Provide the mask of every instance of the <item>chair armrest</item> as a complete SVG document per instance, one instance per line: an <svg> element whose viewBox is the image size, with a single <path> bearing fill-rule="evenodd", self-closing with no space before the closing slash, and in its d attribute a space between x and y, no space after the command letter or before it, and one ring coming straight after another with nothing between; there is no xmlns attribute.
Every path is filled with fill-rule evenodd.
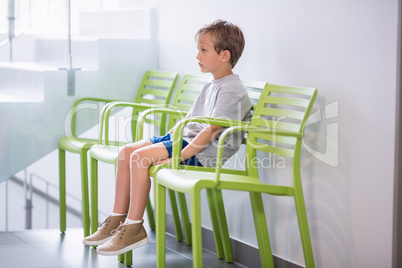
<svg viewBox="0 0 402 268"><path fill-rule="evenodd" d="M262 128L249 125L239 126L231 127L227 129L220 135L218 143L217 158L215 173L216 174L214 187L218 187L219 183L221 171L224 142L228 135L234 132L238 132L238 131L250 133L261 133L272 134L280 136L289 137L294 137L300 139L304 136L302 133L286 131L279 131L275 129Z"/></svg>
<svg viewBox="0 0 402 268"><path fill-rule="evenodd" d="M138 119L137 122L137 140L141 140L143 137L143 132L145 121L147 116L151 114L160 113L165 114L182 116L184 118L187 113L187 112L177 109L166 107L160 107L156 108L152 108L147 110L140 114Z"/></svg>
<svg viewBox="0 0 402 268"><path fill-rule="evenodd" d="M73 103L71 110L72 117L71 118L71 134L74 138L78 138L76 136L76 123L77 119L76 118L77 108L80 103L86 101L100 102L104 102L108 103L116 101L116 100L107 99L101 98L89 97L87 97L78 99ZM105 106L106 107L108 104Z"/></svg>
<svg viewBox="0 0 402 268"><path fill-rule="evenodd" d="M243 126L244 127L249 125L249 122L240 121L227 119L220 119L208 117L192 117L194 118L189 118L181 120L177 125L173 133L173 139L172 137L173 142L172 155L172 168L178 169L180 163L181 153L181 149L183 137L184 128L188 123L193 122L203 123L220 126L227 127Z"/></svg>
<svg viewBox="0 0 402 268"><path fill-rule="evenodd" d="M143 111L153 107L159 107L151 104L145 104L129 102L119 101L118 102L114 101L105 106L103 110L102 110L100 126L99 135L99 144L103 144L103 139L104 141L104 145L108 146L110 144L109 137L109 121L111 110L117 107L130 107L134 109L134 110ZM105 137L103 138L103 133Z"/></svg>

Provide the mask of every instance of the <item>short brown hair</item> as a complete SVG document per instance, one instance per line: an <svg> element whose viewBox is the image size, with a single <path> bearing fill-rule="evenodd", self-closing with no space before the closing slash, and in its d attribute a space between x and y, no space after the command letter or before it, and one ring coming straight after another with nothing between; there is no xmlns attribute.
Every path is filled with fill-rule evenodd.
<svg viewBox="0 0 402 268"><path fill-rule="evenodd" d="M212 42L214 46L215 51L219 54L222 50L228 50L231 56L229 61L232 68L235 66L242 54L245 45L245 41L243 33L240 27L229 22L222 20L217 20L205 26L196 32L195 39L196 39L206 34L211 34Z"/></svg>

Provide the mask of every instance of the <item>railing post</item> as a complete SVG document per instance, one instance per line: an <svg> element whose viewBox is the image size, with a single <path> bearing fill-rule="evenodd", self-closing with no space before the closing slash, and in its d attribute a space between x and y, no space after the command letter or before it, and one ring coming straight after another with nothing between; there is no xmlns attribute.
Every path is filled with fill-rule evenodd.
<svg viewBox="0 0 402 268"><path fill-rule="evenodd" d="M5 188L5 192L6 190L5 195L5 228L7 232L8 230L8 184L9 178L7 178L5 182L6 183Z"/></svg>
<svg viewBox="0 0 402 268"><path fill-rule="evenodd" d="M25 208L26 210L26 229L32 229L32 190L33 192L32 183L32 173L30 177L30 181L28 184L28 178L27 171L25 168L24 173L25 173L24 184L24 188L26 204Z"/></svg>
<svg viewBox="0 0 402 268"><path fill-rule="evenodd" d="M50 197L49 192L49 182L46 182L46 229L49 229L49 201Z"/></svg>
<svg viewBox="0 0 402 268"><path fill-rule="evenodd" d="M8 33L8 37L10 46L9 57L10 62L14 61L13 60L13 45L14 31L15 13L15 0L9 0L8 3L8 17L7 17L9 25Z"/></svg>
<svg viewBox="0 0 402 268"><path fill-rule="evenodd" d="M71 70L73 69L72 60L71 40L71 0L68 0L68 41L69 65L69 70Z"/></svg>
<svg viewBox="0 0 402 268"><path fill-rule="evenodd" d="M77 68L73 68L72 58L71 39L71 0L68 0L68 31L67 35L68 47L68 54L69 64L67 68L60 68L60 70L67 70L67 95L70 96L74 96L75 94L75 71L81 69Z"/></svg>

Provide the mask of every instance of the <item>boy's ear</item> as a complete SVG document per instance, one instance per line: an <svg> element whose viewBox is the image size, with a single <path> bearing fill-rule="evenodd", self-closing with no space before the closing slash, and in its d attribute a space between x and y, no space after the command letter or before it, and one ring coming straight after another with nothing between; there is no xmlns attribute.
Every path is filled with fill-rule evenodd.
<svg viewBox="0 0 402 268"><path fill-rule="evenodd" d="M222 52L222 62L226 62L229 61L229 60L231 56L231 55L229 50L225 50L223 51Z"/></svg>

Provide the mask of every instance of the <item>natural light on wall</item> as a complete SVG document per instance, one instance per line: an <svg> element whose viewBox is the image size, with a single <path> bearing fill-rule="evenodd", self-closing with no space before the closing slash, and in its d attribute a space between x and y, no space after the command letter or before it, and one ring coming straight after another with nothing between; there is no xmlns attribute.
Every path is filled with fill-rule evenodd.
<svg viewBox="0 0 402 268"><path fill-rule="evenodd" d="M68 0L14 0L15 4L15 30L17 35L23 32L37 32L47 34L59 34L66 33L67 29L67 25ZM72 28L77 31L78 25L78 12L85 10L96 10L113 7L114 2L118 3L118 1L86 0L71 0L72 16ZM7 34L8 28L8 19L7 21L10 0L0 0L0 34Z"/></svg>
<svg viewBox="0 0 402 268"><path fill-rule="evenodd" d="M102 0L9 0L0 0L0 102L41 102L45 99L44 92L44 81L47 71L56 71L61 68L69 67L67 43L67 37L69 30L69 4L71 4L71 22L70 31L71 35L79 35L79 13L83 11L101 10L107 7L104 4ZM61 50L55 51L42 48L40 40L51 37L60 43L64 43ZM108 1L107 9L111 7L111 3L119 1Z"/></svg>

